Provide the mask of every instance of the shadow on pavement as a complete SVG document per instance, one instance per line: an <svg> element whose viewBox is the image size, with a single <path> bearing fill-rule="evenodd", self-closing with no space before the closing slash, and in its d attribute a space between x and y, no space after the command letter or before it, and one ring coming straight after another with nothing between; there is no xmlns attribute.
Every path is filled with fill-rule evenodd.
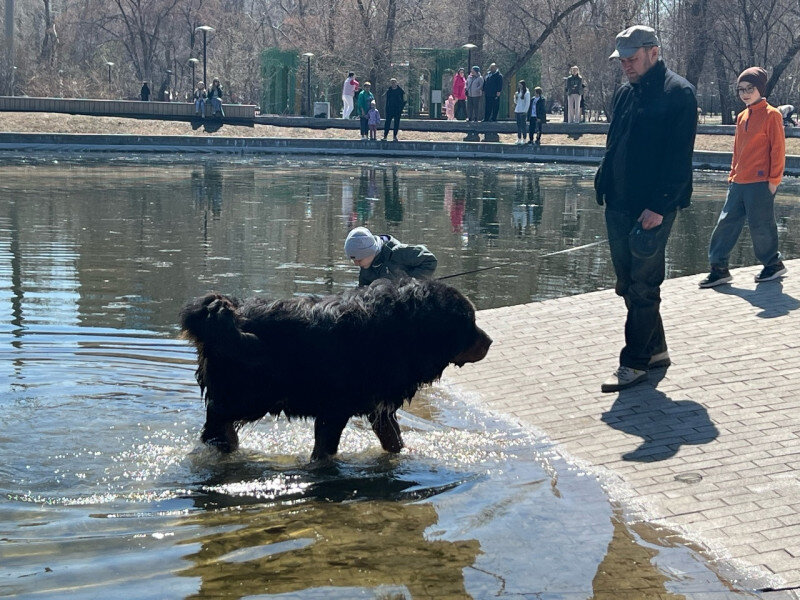
<svg viewBox="0 0 800 600"><path fill-rule="evenodd" d="M772 318L784 316L800 307L800 301L793 297L783 292L783 285L781 281L769 281L758 284L754 289L741 288L725 285L712 288L719 293L738 296L746 300L756 307L762 309L756 316L762 318Z"/></svg>
<svg viewBox="0 0 800 600"><path fill-rule="evenodd" d="M705 407L696 402L688 400L674 400L654 387L665 375L666 370L651 371L650 381L620 392L612 407L600 419L610 427L619 431L640 437L643 441L638 448L622 455L622 460L640 462L655 462L671 458L677 453L682 445L693 445L710 443L718 437L719 431L711 420Z"/></svg>

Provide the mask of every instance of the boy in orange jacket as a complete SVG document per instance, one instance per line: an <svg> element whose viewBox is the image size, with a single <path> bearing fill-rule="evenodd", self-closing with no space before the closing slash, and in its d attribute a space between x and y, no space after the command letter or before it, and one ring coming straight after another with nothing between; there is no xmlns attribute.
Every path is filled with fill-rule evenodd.
<svg viewBox="0 0 800 600"><path fill-rule="evenodd" d="M747 107L737 117L733 156L726 200L710 240L709 250L710 274L698 284L703 289L723 284L733 280L728 267L729 256L738 239L746 217L756 257L765 266L755 278L756 283L777 279L787 272L778 249L778 237L774 211L774 198L783 174L785 163L785 137L781 113L763 98L768 76L764 68L752 67L742 72L737 81L737 93Z"/></svg>

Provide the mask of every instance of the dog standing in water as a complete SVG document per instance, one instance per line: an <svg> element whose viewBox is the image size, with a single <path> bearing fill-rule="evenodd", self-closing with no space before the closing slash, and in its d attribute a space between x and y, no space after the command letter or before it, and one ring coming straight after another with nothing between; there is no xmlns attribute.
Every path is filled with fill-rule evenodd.
<svg viewBox="0 0 800 600"><path fill-rule="evenodd" d="M423 386L437 380L449 363L459 366L484 359L493 340L475 324L475 308L459 290L438 281L407 280L396 283L381 279L372 285L321 298L305 297L271 301L257 298L242 302L214 293L190 302L181 313L182 334L197 347L198 361L196 377L206 400L206 419L200 439L226 453L238 448L238 428L245 423L256 421L268 414L315 419L315 439L312 461L336 455L343 429L352 416L366 416L385 451L398 452L404 447L395 412Z"/></svg>

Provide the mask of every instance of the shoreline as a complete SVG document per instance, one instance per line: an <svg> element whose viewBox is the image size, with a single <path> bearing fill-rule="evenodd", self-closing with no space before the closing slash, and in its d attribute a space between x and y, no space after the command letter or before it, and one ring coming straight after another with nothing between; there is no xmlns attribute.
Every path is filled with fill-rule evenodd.
<svg viewBox="0 0 800 600"><path fill-rule="evenodd" d="M623 505L633 518L669 528L748 578L756 577L775 587L796 585L800 579L800 449L800 418L795 409L800 380L798 343L791 334L800 319L800 277L800 259L787 261L789 276L770 285L752 283L759 266L733 269L734 283L710 292L697 289L698 275L664 281L662 310L673 366L651 372L650 381L613 395L600 393L599 384L614 366L625 316L624 303L610 290L478 312L479 323L495 341L491 352L482 362L446 373L446 383L533 432L539 431L578 467L598 476L612 500ZM789 593L775 598L797 597Z"/></svg>

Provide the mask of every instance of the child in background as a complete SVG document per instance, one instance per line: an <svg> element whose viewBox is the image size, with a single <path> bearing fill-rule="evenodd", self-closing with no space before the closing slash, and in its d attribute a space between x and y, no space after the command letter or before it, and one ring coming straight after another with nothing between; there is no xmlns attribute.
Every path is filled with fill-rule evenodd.
<svg viewBox="0 0 800 600"><path fill-rule="evenodd" d="M546 122L546 103L543 94L542 88L538 86L534 88L534 95L531 100L529 122L529 144L541 145L542 125ZM536 134L535 141L533 135Z"/></svg>
<svg viewBox="0 0 800 600"><path fill-rule="evenodd" d="M207 93L204 82L200 81L197 85L197 87L193 94L195 109L195 115L204 116L205 110L205 106L207 99Z"/></svg>
<svg viewBox="0 0 800 600"><path fill-rule="evenodd" d="M452 94L448 96L444 106L446 118L448 120L455 120L454 112L455 106L455 100Z"/></svg>
<svg viewBox="0 0 800 600"><path fill-rule="evenodd" d="M368 112L369 140L377 140L377 129L380 124L380 114L376 107L374 99L370 104L370 108Z"/></svg>
<svg viewBox="0 0 800 600"><path fill-rule="evenodd" d="M742 72L738 78L736 88L739 98L747 106L737 117L733 152L727 196L710 241L708 255L711 268L709 275L698 284L700 288L709 288L732 281L728 265L730 255L747 220L755 256L765 266L755 278L756 283L775 280L787 272L782 260L774 211L774 199L784 171L785 161L785 134L781 112L769 104L764 97L768 79L766 71L760 67L751 67Z"/></svg>

